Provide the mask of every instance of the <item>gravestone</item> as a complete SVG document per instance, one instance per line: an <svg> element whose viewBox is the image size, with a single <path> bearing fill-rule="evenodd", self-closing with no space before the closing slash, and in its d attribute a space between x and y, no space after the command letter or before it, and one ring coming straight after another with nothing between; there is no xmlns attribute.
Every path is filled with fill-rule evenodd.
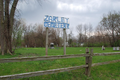
<svg viewBox="0 0 120 80"><path fill-rule="evenodd" d="M119 50L119 47L116 47L116 50Z"/></svg>
<svg viewBox="0 0 120 80"><path fill-rule="evenodd" d="M50 48L53 49L54 49L54 43L50 43Z"/></svg>
<svg viewBox="0 0 120 80"><path fill-rule="evenodd" d="M116 47L113 47L113 50L116 50Z"/></svg>
<svg viewBox="0 0 120 80"><path fill-rule="evenodd" d="M105 48L106 47L102 46L102 50L105 50Z"/></svg>

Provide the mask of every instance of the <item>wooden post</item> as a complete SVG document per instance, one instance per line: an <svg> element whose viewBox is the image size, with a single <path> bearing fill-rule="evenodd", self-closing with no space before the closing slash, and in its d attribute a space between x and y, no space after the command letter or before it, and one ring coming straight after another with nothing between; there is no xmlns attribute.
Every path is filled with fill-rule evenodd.
<svg viewBox="0 0 120 80"><path fill-rule="evenodd" d="M89 61L89 57L90 56L86 57L86 65L88 65ZM85 74L88 75L88 67L86 67ZM89 54L89 48L86 48L86 54Z"/></svg>
<svg viewBox="0 0 120 80"><path fill-rule="evenodd" d="M88 72L87 76L90 76L92 64L92 59L93 53L93 49L91 49L90 52L89 60L88 65Z"/></svg>
<svg viewBox="0 0 120 80"><path fill-rule="evenodd" d="M63 29L63 34L64 46L64 55L66 55L66 29Z"/></svg>
<svg viewBox="0 0 120 80"><path fill-rule="evenodd" d="M48 27L46 27L46 57L48 54Z"/></svg>

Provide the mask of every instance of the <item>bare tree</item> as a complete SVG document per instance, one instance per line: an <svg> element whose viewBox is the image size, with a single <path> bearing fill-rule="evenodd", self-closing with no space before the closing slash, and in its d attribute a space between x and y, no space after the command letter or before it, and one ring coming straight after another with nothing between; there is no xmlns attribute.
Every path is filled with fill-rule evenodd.
<svg viewBox="0 0 120 80"><path fill-rule="evenodd" d="M93 31L93 29L92 24L89 24L88 27L88 37L90 37L92 35Z"/></svg>
<svg viewBox="0 0 120 80"><path fill-rule="evenodd" d="M0 24L3 28L2 27L1 31L2 29L1 34L5 34L1 36L5 38L1 38L1 44L2 42L1 47L2 55L4 55L4 53L8 53L12 55L12 40L11 42L12 38L12 33L14 20L14 16L16 8L18 1L19 0L3 0L5 1L1 0L0 0L1 6L0 4L1 8L0 6L1 10L0 8L1 12L1 15L0 13L1 17L1 23ZM11 5L12 3L11 9L9 5L10 3L10 1L12 1Z"/></svg>
<svg viewBox="0 0 120 80"><path fill-rule="evenodd" d="M80 45L82 41L83 31L83 25L81 24L76 27L78 34L78 42Z"/></svg>
<svg viewBox="0 0 120 80"><path fill-rule="evenodd" d="M93 35L93 29L92 24L89 23L88 26L88 30L87 37L88 35L87 43L88 47L91 46L92 42L92 40L90 40L94 38L90 37Z"/></svg>
<svg viewBox="0 0 120 80"><path fill-rule="evenodd" d="M117 37L119 34L120 20L120 14L114 11L112 12L108 12L110 13L105 16L103 16L103 18L100 23L102 23L100 24L104 27L106 34L106 35L109 39L110 45L112 46L116 45L114 44L118 39L118 37Z"/></svg>
<svg viewBox="0 0 120 80"><path fill-rule="evenodd" d="M19 19L21 20L16 20L15 18L14 22L12 34L12 44L14 47L14 51L16 48L17 47L21 47L23 40L23 34L25 29L24 29L26 25L27 24L23 21L25 20Z"/></svg>
<svg viewBox="0 0 120 80"><path fill-rule="evenodd" d="M87 24L84 24L83 28L84 32L84 35L86 36L85 39L86 44L87 42L87 38L88 26Z"/></svg>
<svg viewBox="0 0 120 80"><path fill-rule="evenodd" d="M1 39L0 37L1 41L0 39L1 43L1 51L3 56L5 53L8 53L12 55L13 51L12 50L12 33L13 29L14 19L16 8L19 0L0 0L0 29ZM36 0L40 3L41 3L41 0Z"/></svg>
<svg viewBox="0 0 120 80"><path fill-rule="evenodd" d="M3 23L4 25L3 19L4 21L3 11L3 7L4 9L3 4L3 0L0 0L0 35L1 33L0 37L1 41L0 39L1 43L0 41L1 45L1 52L3 56L4 54L4 28Z"/></svg>

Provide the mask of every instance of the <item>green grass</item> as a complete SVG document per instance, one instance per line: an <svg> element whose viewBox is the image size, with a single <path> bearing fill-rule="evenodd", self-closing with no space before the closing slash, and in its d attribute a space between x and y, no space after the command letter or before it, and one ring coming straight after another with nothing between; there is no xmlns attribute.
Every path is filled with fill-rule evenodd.
<svg viewBox="0 0 120 80"><path fill-rule="evenodd" d="M120 62L119 62L117 63L116 63L105 65L100 66L92 67L91 75L92 76L88 77L84 74L85 70L84 68L71 71L67 72L56 73L56 74L45 75L34 77L19 79L17 80L120 80ZM30 72L45 70L61 68L65 68L68 67L84 65L85 63L85 58L83 57L79 57L81 58L76 58L62 59L52 60L34 61L19 62L7 63L0 63L0 75L8 75L21 73ZM21 48L16 50L14 55L12 56L8 54L4 56L0 55L1 60L3 58L21 57L25 57L40 56L45 56L45 48ZM110 56L94 56L93 59L93 63L103 62L108 61L120 59L120 55L114 55ZM80 54L85 53L85 48L87 47L67 47L66 52L67 55L72 54ZM58 48L60 49L48 49L48 54L49 56L56 55L63 55L63 48ZM100 47L93 47L93 52L96 53L116 52L119 52L117 51L112 51L114 50L110 47L106 48L107 49L103 51Z"/></svg>

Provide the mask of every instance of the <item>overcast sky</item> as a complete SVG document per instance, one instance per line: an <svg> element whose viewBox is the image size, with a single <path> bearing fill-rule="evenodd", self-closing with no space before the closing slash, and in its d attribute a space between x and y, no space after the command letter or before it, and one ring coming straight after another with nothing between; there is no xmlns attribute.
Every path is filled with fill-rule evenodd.
<svg viewBox="0 0 120 80"><path fill-rule="evenodd" d="M114 11L112 10L119 11L120 7L120 0L41 0L40 4L39 2L38 4L37 0L26 0L22 2L18 2L20 3L18 4L17 9L20 9L21 16L22 20L23 18L27 24L32 24L30 23L34 24L36 23L43 24L44 21L43 20L45 15L47 15L63 17L69 18L70 29L68 30L72 30L75 35L77 34L76 30L76 26L82 23L83 24L87 24L91 23L93 27L96 27L102 18L103 14L107 14L110 11Z"/></svg>

